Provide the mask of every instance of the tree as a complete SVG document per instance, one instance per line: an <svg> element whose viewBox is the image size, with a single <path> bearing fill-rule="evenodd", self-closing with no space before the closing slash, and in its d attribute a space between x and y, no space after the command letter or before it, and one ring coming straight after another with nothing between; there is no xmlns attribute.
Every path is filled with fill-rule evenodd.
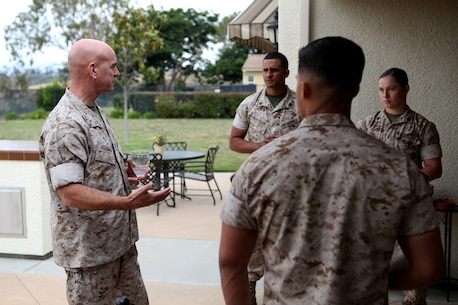
<svg viewBox="0 0 458 305"><path fill-rule="evenodd" d="M164 39L164 47L148 57L147 65L161 68L160 80L163 86L163 89L169 91L175 88L176 84L180 81L185 81L187 77L193 74L197 76L199 71L198 67L203 61L202 56L203 50L208 47L210 43L214 42L216 31L215 25L218 19L218 14L211 14L207 11L199 12L189 8L186 12L181 9L170 9L172 10L162 12L169 18L159 28L159 36ZM166 81L165 74L170 73L170 80Z"/></svg>
<svg viewBox="0 0 458 305"><path fill-rule="evenodd" d="M6 74L4 73L0 73L0 93L4 92L11 89L12 86L10 77Z"/></svg>
<svg viewBox="0 0 458 305"><path fill-rule="evenodd" d="M222 43L224 49L225 46L226 47L229 42L227 38L228 28L228 24L232 21L237 17L239 13L235 12L230 15L223 17L221 21L217 24L216 29L216 33L215 38L218 43Z"/></svg>
<svg viewBox="0 0 458 305"><path fill-rule="evenodd" d="M219 51L218 59L213 63L207 60L205 63L205 67L201 75L206 78L206 82L210 84L221 84L225 82L236 83L241 82L243 77L242 68L248 54L259 53L258 50L249 46L231 42L227 40L227 29L228 25L238 14L236 12L223 18L218 24L216 28L218 33L215 36L217 40L222 46Z"/></svg>
<svg viewBox="0 0 458 305"><path fill-rule="evenodd" d="M28 86L27 75L15 67L14 66L12 73L10 74L0 72L0 114L6 112L16 102L13 98L17 93L18 91L22 91L26 90ZM17 101L16 104L21 103L27 101Z"/></svg>
<svg viewBox="0 0 458 305"><path fill-rule="evenodd" d="M28 87L27 75L16 68L13 68L13 71L11 75L5 74L7 73L1 73L0 71L0 93L2 93L6 92L10 90L26 90Z"/></svg>
<svg viewBox="0 0 458 305"><path fill-rule="evenodd" d="M55 106L61 96L65 93L66 87L61 84L55 79L52 83L44 87L37 89L35 93L36 98L35 101L38 108L41 108L48 112L52 110Z"/></svg>
<svg viewBox="0 0 458 305"><path fill-rule="evenodd" d="M0 114L5 112L7 108L5 98L7 91L9 91L12 85L11 84L11 80L8 75L4 73L0 73Z"/></svg>
<svg viewBox="0 0 458 305"><path fill-rule="evenodd" d="M128 94L129 90L139 84L153 81L159 77L159 69L145 65L147 56L151 54L162 47L163 40L159 35L157 28L160 23L164 22L166 16L154 10L154 6L149 6L146 10L141 8L138 9L130 8L123 14L117 13L113 13L115 33L108 39L108 44L112 46L117 55L118 63L118 68L120 72L120 76L117 80L117 82L123 90L124 108L124 145L128 147Z"/></svg>
<svg viewBox="0 0 458 305"><path fill-rule="evenodd" d="M46 47L55 46L65 50L69 48L76 40L83 38L91 38L105 40L108 38L112 30L112 17L115 12L122 14L128 8L129 0L85 0L73 1L51 0L34 0L30 6L28 12L19 13L11 25L5 27L5 45L14 59L21 64L33 64L33 54L42 50ZM23 60L28 57L28 61Z"/></svg>
<svg viewBox="0 0 458 305"><path fill-rule="evenodd" d="M156 69L145 65L146 57L162 46L162 38L158 36L157 26L164 21L164 15L156 12L151 5L148 10L131 8L128 0L78 0L72 1L50 0L34 0L29 12L19 14L11 25L6 27L5 38L7 48L15 59L24 64L23 55L33 59L31 55L47 46L56 46L67 49L76 41L82 38L92 38L102 40L110 44L117 53L120 75L118 82L123 89L124 103L125 145L128 145L127 120L127 94L130 88L139 80L151 82L160 75ZM67 69L61 69L62 82L66 80Z"/></svg>
<svg viewBox="0 0 458 305"><path fill-rule="evenodd" d="M225 82L236 83L241 83L243 76L242 67L247 58L248 54L258 53L258 51L249 46L237 43L233 43L221 49L219 58L213 63L207 61L205 70L202 73L208 83L213 84L221 84Z"/></svg>

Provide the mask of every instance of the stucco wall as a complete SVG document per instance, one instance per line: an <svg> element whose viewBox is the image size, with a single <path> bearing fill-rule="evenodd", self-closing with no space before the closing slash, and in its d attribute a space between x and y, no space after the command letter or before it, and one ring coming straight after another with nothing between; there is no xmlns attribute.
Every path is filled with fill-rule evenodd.
<svg viewBox="0 0 458 305"><path fill-rule="evenodd" d="M14 187L25 188L26 237L6 237L0 236L0 253L11 255L27 255L40 257L49 254L52 250L50 226L50 197L42 161L18 161L0 160L0 167L2 174L0 177L0 186L5 187Z"/></svg>
<svg viewBox="0 0 458 305"><path fill-rule="evenodd" d="M364 49L367 61L359 95L355 98L352 115L355 121L382 108L377 91L378 77L384 70L395 66L405 69L409 76L411 89L407 99L411 108L425 116L436 124L440 134L444 157L443 162L444 172L442 178L433 182L437 196L458 199L458 165L455 151L458 146L458 125L455 121L458 116L458 38L458 2L453 0L429 1L419 1L415 0L403 1L391 0L383 1L337 0L310 1L310 16L308 16L303 4L308 1L288 0L288 5L281 5L287 0L281 0L279 17L280 23L280 51L286 54L291 63L291 75L288 80L288 86L295 88L295 77L297 69L297 52L307 34L310 40L332 35L339 35L352 39ZM309 34L299 19L309 18Z"/></svg>
<svg viewBox="0 0 458 305"><path fill-rule="evenodd" d="M443 0L437 1L417 0L279 0L279 48L291 61L291 77L287 80L290 87L295 88L295 79L297 68L297 50L311 40L326 36L344 36L358 43L364 50L366 57L366 66L360 91L353 104L352 117L354 122L382 108L378 95L378 77L385 70L392 67L400 67L408 72L410 83L410 92L408 96L408 103L410 107L435 123L440 133L443 156L443 177L433 182L435 189L435 196L458 200L458 164L457 160L458 132L458 0ZM453 243L452 275L458 273L458 243ZM455 216L453 235L454 239L458 236L457 221Z"/></svg>
<svg viewBox="0 0 458 305"><path fill-rule="evenodd" d="M300 48L308 43L308 14L309 16L308 9L309 7L308 0L279 0L278 17L279 21L278 34L278 46L279 52L283 53L288 58L289 64L290 74L286 81L287 85L294 90L296 89L296 82L298 55L298 51Z"/></svg>

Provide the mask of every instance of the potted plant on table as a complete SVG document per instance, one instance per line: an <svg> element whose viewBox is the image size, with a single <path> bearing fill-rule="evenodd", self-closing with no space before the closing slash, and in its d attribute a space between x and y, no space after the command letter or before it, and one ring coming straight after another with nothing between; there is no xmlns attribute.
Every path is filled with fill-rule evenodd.
<svg viewBox="0 0 458 305"><path fill-rule="evenodd" d="M155 135L153 144L153 148L155 152L162 154L164 153L164 148L166 141L166 135L162 132L160 132Z"/></svg>

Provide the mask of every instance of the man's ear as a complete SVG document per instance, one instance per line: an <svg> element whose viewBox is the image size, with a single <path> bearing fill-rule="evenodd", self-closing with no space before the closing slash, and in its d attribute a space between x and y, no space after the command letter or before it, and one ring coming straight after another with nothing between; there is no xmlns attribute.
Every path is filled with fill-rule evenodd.
<svg viewBox="0 0 458 305"><path fill-rule="evenodd" d="M301 100L308 99L310 98L311 92L311 87L309 83L304 81L300 81L299 90L299 97Z"/></svg>
<svg viewBox="0 0 458 305"><path fill-rule="evenodd" d="M298 85L296 94L297 98L297 109L299 114L303 119L306 115L308 106L308 102L311 96L311 87L309 83L305 81L301 80L300 80Z"/></svg>
<svg viewBox="0 0 458 305"><path fill-rule="evenodd" d="M96 66L94 62L92 62L87 66L88 72L88 73L91 77L95 78L96 76Z"/></svg>

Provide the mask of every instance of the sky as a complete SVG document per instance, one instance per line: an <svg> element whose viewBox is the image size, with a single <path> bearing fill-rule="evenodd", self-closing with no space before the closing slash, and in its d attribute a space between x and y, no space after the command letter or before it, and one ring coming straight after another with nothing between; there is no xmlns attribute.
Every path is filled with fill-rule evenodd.
<svg viewBox="0 0 458 305"><path fill-rule="evenodd" d="M253 2L246 0L230 0L230 5L226 2L211 0L134 0L131 5L145 7L153 4L156 10L168 10L172 8L181 8L185 9L192 8L198 11L207 11L217 13L222 17L227 16L235 12L242 12ZM5 47L4 34L4 28L13 22L18 13L29 11L28 7L32 4L33 0L15 0L13 5L4 5L0 11L0 71L4 68L12 66L9 54ZM57 48L47 48L44 53L38 52L34 55L35 66L44 68L56 64L60 64L66 62L67 51L61 50ZM207 59L214 60L214 52L208 51L203 54Z"/></svg>

